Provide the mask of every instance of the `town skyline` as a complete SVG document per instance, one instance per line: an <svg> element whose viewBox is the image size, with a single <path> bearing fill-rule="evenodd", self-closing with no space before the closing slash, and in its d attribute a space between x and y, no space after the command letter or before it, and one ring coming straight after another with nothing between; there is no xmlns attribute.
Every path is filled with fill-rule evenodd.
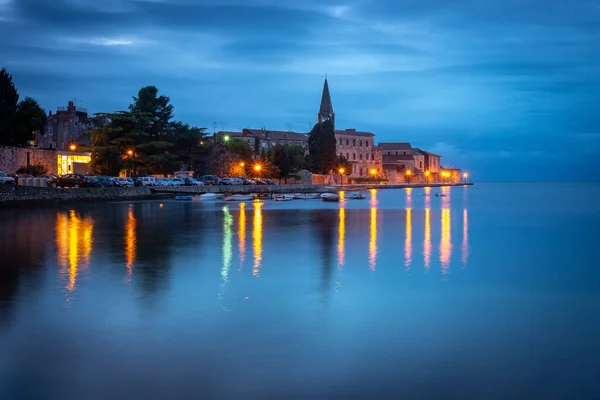
<svg viewBox="0 0 600 400"><path fill-rule="evenodd" d="M247 127L306 132L315 121L324 77L328 77L338 127L374 132L381 142L406 141L444 155L444 161L470 171L480 180L574 180L571 170L578 170L577 180L598 180L593 171L600 152L600 121L595 110L600 94L599 52L594 44L600 35L598 8L587 2L558 2L542 7L532 2L526 6L460 1L450 7L435 1L397 4L383 1L367 6L363 1L345 4L326 2L318 6L307 0L284 6L268 0L243 3L233 1L223 2L103 1L60 0L52 3L1 0L0 11L0 65L9 69L22 96L34 96L46 110L53 110L73 99L92 113L125 109L140 86L153 85L172 100L177 118L213 132ZM579 149L575 160L564 149Z"/></svg>

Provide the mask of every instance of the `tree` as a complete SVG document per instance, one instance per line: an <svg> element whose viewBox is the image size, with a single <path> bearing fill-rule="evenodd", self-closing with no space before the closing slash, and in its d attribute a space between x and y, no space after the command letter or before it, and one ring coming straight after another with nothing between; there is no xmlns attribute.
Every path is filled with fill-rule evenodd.
<svg viewBox="0 0 600 400"><path fill-rule="evenodd" d="M12 75L8 73L4 67L0 72L0 144L8 145L12 143L12 125L17 109L19 96L12 80Z"/></svg>
<svg viewBox="0 0 600 400"><path fill-rule="evenodd" d="M105 147L94 148L92 151L90 166L93 172L98 175L117 176L121 170L123 161L122 158L122 154L116 146L109 146Z"/></svg>
<svg viewBox="0 0 600 400"><path fill-rule="evenodd" d="M322 123L317 123L313 128L309 134L308 145L309 143L309 154L308 163L313 173L326 174L336 166L337 159L336 152L336 142L333 124L330 120L327 120Z"/></svg>
<svg viewBox="0 0 600 400"><path fill-rule="evenodd" d="M291 175L297 172L304 162L304 150L301 146L295 145L287 145L277 144L271 151L269 160L277 170L277 176L279 179L283 179L287 182L287 178Z"/></svg>
<svg viewBox="0 0 600 400"><path fill-rule="evenodd" d="M35 132L44 132L47 117L45 112L35 100L29 97L27 97L19 103L13 119L12 128L13 132L12 139L13 145L20 146L26 145L28 141L35 139Z"/></svg>
<svg viewBox="0 0 600 400"><path fill-rule="evenodd" d="M171 132L172 126L170 122L173 116L173 107L170 103L170 98L164 95L158 96L158 89L154 86L147 86L140 89L137 97L133 97L133 102L129 107L130 111L144 116L144 131L154 138L165 135Z"/></svg>

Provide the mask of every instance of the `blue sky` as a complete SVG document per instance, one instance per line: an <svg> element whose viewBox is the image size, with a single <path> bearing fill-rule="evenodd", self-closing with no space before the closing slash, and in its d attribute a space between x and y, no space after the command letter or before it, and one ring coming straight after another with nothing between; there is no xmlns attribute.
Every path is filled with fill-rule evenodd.
<svg viewBox="0 0 600 400"><path fill-rule="evenodd" d="M377 141L406 141L442 155L443 165L465 168L477 180L598 180L600 145L600 9L599 1L513 0L380 0L299 0L295 1L265 0L0 0L0 64L11 72L21 95L33 96L48 110L74 99L92 112L125 109L140 87L153 84L172 99L177 119L202 127L235 130L245 127L306 131L315 122L324 78L327 73L338 128L354 128L375 133Z"/></svg>

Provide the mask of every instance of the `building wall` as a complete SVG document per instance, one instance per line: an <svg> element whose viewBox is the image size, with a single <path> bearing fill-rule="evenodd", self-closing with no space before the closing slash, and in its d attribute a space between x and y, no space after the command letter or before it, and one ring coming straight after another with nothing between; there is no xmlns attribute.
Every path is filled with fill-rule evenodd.
<svg viewBox="0 0 600 400"><path fill-rule="evenodd" d="M440 164L440 156L436 156L428 155L430 156L426 156L426 169L430 171L432 173L436 173L440 172L441 169Z"/></svg>
<svg viewBox="0 0 600 400"><path fill-rule="evenodd" d="M82 145L89 145L89 135L88 130L94 128L94 121L88 117L87 110L83 109L79 109L70 101L68 107L62 107L54 114L49 114L43 134L36 135L36 145L41 148L48 149L67 150L70 144L74 143Z"/></svg>
<svg viewBox="0 0 600 400"><path fill-rule="evenodd" d="M404 149L406 150L381 150L383 151L383 155L410 155L412 154L412 150L408 149L409 150Z"/></svg>
<svg viewBox="0 0 600 400"><path fill-rule="evenodd" d="M336 152L338 156L344 157L353 164L353 170L350 178L370 177L369 171L374 168L378 171L378 176L382 176L382 153L380 148L374 146L374 136L350 135L352 134L336 134Z"/></svg>
<svg viewBox="0 0 600 400"><path fill-rule="evenodd" d="M425 157L424 155L416 154L414 156L413 154L414 160L414 168L424 171L426 168Z"/></svg>
<svg viewBox="0 0 600 400"><path fill-rule="evenodd" d="M13 174L21 167L27 165L27 154L30 153L30 164L41 164L45 166L50 174L55 174L57 172L58 160L58 152L54 150L47 150L35 148L29 148L7 147L0 146L0 170L7 174Z"/></svg>

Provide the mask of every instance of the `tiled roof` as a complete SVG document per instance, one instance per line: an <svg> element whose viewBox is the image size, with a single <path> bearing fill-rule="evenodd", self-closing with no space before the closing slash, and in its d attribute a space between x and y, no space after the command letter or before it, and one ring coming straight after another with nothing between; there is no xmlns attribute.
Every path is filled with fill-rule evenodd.
<svg viewBox="0 0 600 400"><path fill-rule="evenodd" d="M258 129L248 129L244 128L242 132L246 135L250 135L260 138L258 139L269 140L271 139L276 140L283 140L304 141L308 141L308 134L304 133L293 132L287 131L277 131Z"/></svg>
<svg viewBox="0 0 600 400"><path fill-rule="evenodd" d="M382 142L377 145L380 147L384 150L412 150L412 146L407 142L392 142L384 143Z"/></svg>
<svg viewBox="0 0 600 400"><path fill-rule="evenodd" d="M335 134L338 135L361 136L370 137L376 136L372 133L368 132L357 132L356 130L352 129L348 129L344 130L335 130Z"/></svg>
<svg viewBox="0 0 600 400"><path fill-rule="evenodd" d="M414 161L414 159L412 155L383 155L382 158L382 162L385 163L399 163L405 161Z"/></svg>
<svg viewBox="0 0 600 400"><path fill-rule="evenodd" d="M418 148L415 150L417 150L423 154L426 155L431 156L440 157L442 156L423 150Z"/></svg>

